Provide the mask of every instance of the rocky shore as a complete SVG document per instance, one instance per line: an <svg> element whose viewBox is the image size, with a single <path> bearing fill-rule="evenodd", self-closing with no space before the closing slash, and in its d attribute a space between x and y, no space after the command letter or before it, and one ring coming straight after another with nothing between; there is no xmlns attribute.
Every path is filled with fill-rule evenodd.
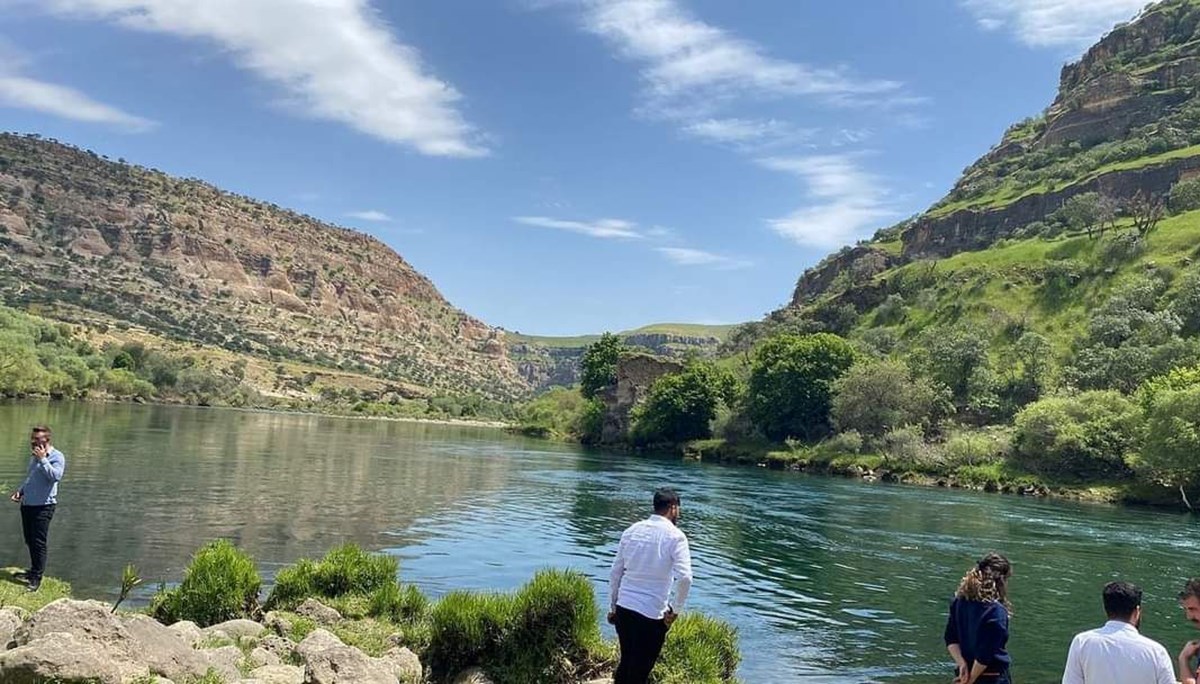
<svg viewBox="0 0 1200 684"><path fill-rule="evenodd" d="M144 614L115 611L106 603L59 598L33 613L15 606L0 608L0 682L7 684L251 684L415 684L427 680L419 656L402 646L403 634L388 636L391 646L375 657L344 643L332 631L347 620L336 610L310 598L291 612L267 612L260 621L237 619L204 628L186 620L167 626ZM469 668L453 679L454 684L491 684L487 673L478 668ZM611 680L599 679L588 684L605 684Z"/></svg>

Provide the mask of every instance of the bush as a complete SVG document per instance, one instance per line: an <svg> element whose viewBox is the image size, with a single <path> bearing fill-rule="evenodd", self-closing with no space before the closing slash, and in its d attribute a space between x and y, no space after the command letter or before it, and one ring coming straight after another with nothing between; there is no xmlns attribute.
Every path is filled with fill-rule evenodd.
<svg viewBox="0 0 1200 684"><path fill-rule="evenodd" d="M334 598L349 595L368 596L390 584L395 584L398 571L398 562L395 557L382 554L369 554L354 544L346 544L331 551L318 563L305 559L278 572L274 585L266 603L269 610L288 609L311 597Z"/></svg>
<svg viewBox="0 0 1200 684"><path fill-rule="evenodd" d="M369 597L367 614L372 617L383 618L402 625L410 625L418 623L427 618L430 611L430 601L417 587L410 585L401 586L398 582L391 582L376 589Z"/></svg>
<svg viewBox="0 0 1200 684"><path fill-rule="evenodd" d="M676 444L695 439L704 439L711 436L710 426L720 405L733 403L736 384L732 374L717 367L710 362L694 361L689 363L682 372L665 375L655 380L648 393L646 399L633 410L631 417L633 441L639 444L668 443Z"/></svg>
<svg viewBox="0 0 1200 684"><path fill-rule="evenodd" d="M1172 212L1177 214L1200 209L1200 177L1178 181L1170 190L1169 199L1169 206Z"/></svg>
<svg viewBox="0 0 1200 684"><path fill-rule="evenodd" d="M441 600L433 609L430 620L430 642L427 659L435 680L446 679L471 666L482 666L497 684L524 684L528 682L569 683L588 673L604 658L606 650L600 635L598 609L590 581L578 572L547 570L539 573L515 594L486 594L471 592L453 592Z"/></svg>
<svg viewBox="0 0 1200 684"><path fill-rule="evenodd" d="M1014 462L1031 472L1067 479L1095 479L1127 477L1130 473L1126 459L1135 450L1143 420L1137 406L1115 391L1090 391L1071 397L1052 397L1030 404L1015 417Z"/></svg>
<svg viewBox="0 0 1200 684"><path fill-rule="evenodd" d="M616 378L617 364L626 347L618 336L605 332L598 341L586 348L581 361L581 390L584 398L590 399L595 398L601 389L615 383Z"/></svg>
<svg viewBox="0 0 1200 684"><path fill-rule="evenodd" d="M756 350L752 364L747 401L747 410L752 421L769 439L780 441L790 437L815 438L828 432L834 384L856 361L856 352L845 339L826 333L805 336L783 335L769 339Z"/></svg>
<svg viewBox="0 0 1200 684"><path fill-rule="evenodd" d="M151 614L161 622L168 624L183 620L189 620L203 627L238 618L254 618L258 612L258 598L262 582L252 559L228 540L217 540L203 547L194 556L184 574L183 581L176 588L160 590L151 603Z"/></svg>
<svg viewBox="0 0 1200 684"><path fill-rule="evenodd" d="M924 439L923 431L918 426L904 426L889 431L883 436L880 451L886 465L890 467L911 467L922 468L930 465L928 461L929 450Z"/></svg>
<svg viewBox="0 0 1200 684"><path fill-rule="evenodd" d="M911 425L925 427L935 415L948 409L947 403L928 380L914 376L905 366L894 361L886 360L854 366L833 385L835 394L832 404L832 414L835 426L841 430L853 430L872 439L878 439L890 430Z"/></svg>
<svg viewBox="0 0 1200 684"><path fill-rule="evenodd" d="M740 661L737 630L728 624L696 613L688 613L679 618L669 630L660 658L652 673L650 681L656 684L723 684L736 681L735 675Z"/></svg>
<svg viewBox="0 0 1200 684"><path fill-rule="evenodd" d="M1185 390L1200 385L1200 366L1173 368L1169 373L1149 379L1140 387L1137 395L1138 403L1147 414L1151 412L1159 396L1165 392Z"/></svg>
<svg viewBox="0 0 1200 684"><path fill-rule="evenodd" d="M999 404L996 395L996 380L991 367L988 339L979 331L965 328L930 328L923 333L911 358L913 366L924 375L948 389L957 408L984 415Z"/></svg>
<svg viewBox="0 0 1200 684"><path fill-rule="evenodd" d="M1156 395L1147 417L1145 444L1140 456L1135 462L1139 470L1143 472L1151 479L1168 486L1179 487L1182 496L1185 487L1194 483L1200 475L1200 398L1200 387L1194 386L1181 390L1165 390Z"/></svg>

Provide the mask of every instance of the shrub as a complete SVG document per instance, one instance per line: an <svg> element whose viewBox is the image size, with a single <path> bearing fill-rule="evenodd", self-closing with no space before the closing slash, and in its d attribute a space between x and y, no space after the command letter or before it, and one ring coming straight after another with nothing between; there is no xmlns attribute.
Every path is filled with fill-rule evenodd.
<svg viewBox="0 0 1200 684"><path fill-rule="evenodd" d="M756 350L752 364L747 401L748 412L753 422L768 438L779 441L791 437L815 438L828 432L834 382L852 366L856 358L856 352L846 340L826 332L807 336L783 335L769 339Z"/></svg>
<svg viewBox="0 0 1200 684"><path fill-rule="evenodd" d="M590 399L595 398L601 389L614 383L616 379L617 364L626 347L618 336L608 333L604 333L599 340L586 348L581 361L581 388L584 398Z"/></svg>
<svg viewBox="0 0 1200 684"><path fill-rule="evenodd" d="M389 584L395 584L398 571L398 562L395 557L382 554L369 554L354 544L346 544L331 551L319 562L304 559L278 573L274 585L266 603L268 609L288 609L310 597L334 598L349 595L367 596Z"/></svg>
<svg viewBox="0 0 1200 684"><path fill-rule="evenodd" d="M416 587L411 585L402 586L394 581L377 588L370 596L367 614L373 617L385 618L398 624L407 625L415 624L425 619L431 610L428 598Z"/></svg>
<svg viewBox="0 0 1200 684"><path fill-rule="evenodd" d="M928 380L913 375L905 366L894 361L886 360L854 366L833 385L835 394L832 404L832 414L835 426L841 430L854 430L870 438L878 439L890 430L910 425L925 427L934 415L948 408L939 393Z"/></svg>
<svg viewBox="0 0 1200 684"><path fill-rule="evenodd" d="M446 680L467 668L497 662L502 652L501 645L512 621L513 603L511 597L500 594L484 594L464 591L450 592L433 607L430 619L430 644L426 654L427 663L436 681Z"/></svg>
<svg viewBox="0 0 1200 684"><path fill-rule="evenodd" d="M924 439L923 431L917 426L904 426L889 431L883 437L880 452L889 467L925 467L929 465L928 461L929 451Z"/></svg>
<svg viewBox="0 0 1200 684"><path fill-rule="evenodd" d="M1159 396L1166 392L1184 390L1200 385L1200 366L1174 368L1166 374L1149 379L1139 388L1137 398L1140 405L1145 412L1150 413Z"/></svg>
<svg viewBox="0 0 1200 684"><path fill-rule="evenodd" d="M1014 461L1027 470L1044 475L1074 479L1096 479L1129 476L1126 457L1135 450L1142 420L1138 407L1115 391L1090 391L1071 397L1052 397L1030 404L1015 417Z"/></svg>
<svg viewBox="0 0 1200 684"><path fill-rule="evenodd" d="M996 384L989 356L989 343L987 338L977 330L962 328L929 328L922 334L911 360L914 367L924 375L949 389L955 405L960 409L985 414L999 403L995 394Z"/></svg>
<svg viewBox="0 0 1200 684"><path fill-rule="evenodd" d="M679 618L669 630L660 658L651 674L651 682L658 684L723 684L736 681L735 676L740 660L737 630L728 624L696 613L688 613Z"/></svg>
<svg viewBox="0 0 1200 684"><path fill-rule="evenodd" d="M1170 190L1169 199L1169 206L1172 212L1177 214L1200 209L1200 177L1178 181Z"/></svg>
<svg viewBox="0 0 1200 684"><path fill-rule="evenodd" d="M203 627L238 618L252 618L258 613L258 597L262 582L252 559L228 540L217 540L203 547L193 557L178 587L161 590L152 600L151 613L159 621L169 624L182 620L189 620Z"/></svg>

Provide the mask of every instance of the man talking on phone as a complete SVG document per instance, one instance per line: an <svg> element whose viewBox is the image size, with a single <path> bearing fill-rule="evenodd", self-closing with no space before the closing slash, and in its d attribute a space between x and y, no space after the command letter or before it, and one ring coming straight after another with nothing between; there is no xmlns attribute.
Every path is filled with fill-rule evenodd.
<svg viewBox="0 0 1200 684"><path fill-rule="evenodd" d="M24 539L30 553L31 563L29 570L18 575L27 581L29 590L33 593L39 589L46 566L49 528L57 503L58 485L65 471L65 456L51 445L51 430L43 425L32 428L30 441L31 457L27 476L20 488L11 497L12 501L20 504Z"/></svg>
<svg viewBox="0 0 1200 684"><path fill-rule="evenodd" d="M616 628L620 649L620 661L614 676L614 684L646 684L663 646L668 629L683 610L692 581L691 557L687 537L677 526L681 508L679 495L673 490L664 488L655 492L653 499L654 514L647 519L633 524L622 535L610 576L611 603L608 619ZM668 601L674 580L675 586L674 606Z"/></svg>

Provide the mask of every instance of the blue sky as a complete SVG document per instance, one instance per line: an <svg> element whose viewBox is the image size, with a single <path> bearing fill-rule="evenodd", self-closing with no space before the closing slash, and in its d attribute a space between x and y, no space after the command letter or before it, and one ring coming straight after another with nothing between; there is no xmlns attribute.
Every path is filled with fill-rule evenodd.
<svg viewBox="0 0 1200 684"><path fill-rule="evenodd" d="M527 333L572 334L631 328L654 322L740 322L758 318L787 301L797 276L827 253L924 209L948 190L961 170L996 142L1007 125L1040 111L1054 96L1059 69L1118 21L1132 17L1146 0L451 0L0 0L0 128L44 135L270 201L379 236L433 281L454 304L493 325Z"/></svg>

